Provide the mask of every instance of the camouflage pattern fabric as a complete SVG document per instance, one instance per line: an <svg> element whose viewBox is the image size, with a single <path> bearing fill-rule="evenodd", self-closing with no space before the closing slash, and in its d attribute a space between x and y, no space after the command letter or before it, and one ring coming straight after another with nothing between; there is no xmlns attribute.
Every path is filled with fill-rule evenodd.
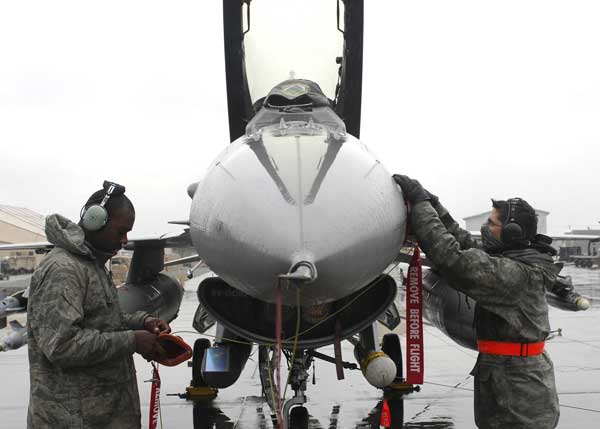
<svg viewBox="0 0 600 429"><path fill-rule="evenodd" d="M140 408L135 369L132 356L135 350L135 339L133 329L142 329L146 314L141 312L131 315L121 313L116 290L103 265L94 257L94 251L84 240L84 232L79 226L59 215L52 215L46 219L46 234L50 242L56 245L39 266L32 277L28 307L28 327L30 378L30 400L27 419L29 428L140 428Z"/></svg>
<svg viewBox="0 0 600 429"><path fill-rule="evenodd" d="M451 286L476 300L475 323L478 340L530 343L544 340L550 331L545 290L555 282L558 271L550 256L531 249L507 251L495 257L475 247L475 243L468 232L460 229L441 205L432 206L427 200L413 206L410 215L412 229L426 255ZM481 428L553 428L558 424L559 406L555 384L553 364L545 351L539 356L521 357L492 355L480 353L472 374L475 378L475 390L474 407L476 425Z"/></svg>

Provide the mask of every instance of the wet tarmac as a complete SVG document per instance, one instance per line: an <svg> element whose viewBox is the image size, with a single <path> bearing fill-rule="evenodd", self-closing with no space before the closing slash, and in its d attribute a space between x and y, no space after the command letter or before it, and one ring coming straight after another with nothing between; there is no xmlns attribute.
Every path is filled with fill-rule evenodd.
<svg viewBox="0 0 600 429"><path fill-rule="evenodd" d="M557 336L548 342L547 348L554 362L561 407L560 428L598 428L600 419L600 279L600 271L567 266L563 272L571 275L580 292L591 298L592 308L584 312L573 313L551 308L551 329L562 329L562 336ZM473 398L473 381L469 373L476 361L476 353L458 346L434 327L425 327L425 383L420 391L406 396L404 400L391 403L394 427L417 428L474 428L472 408ZM220 391L218 398L211 402L196 404L167 394L183 392L191 379L191 370L183 364L173 368L161 367L162 388L161 400L162 428L225 428L252 429L273 427L268 406L261 396L257 355L253 354L236 386ZM315 385L309 384L307 392L310 417L309 427L326 429L379 428L379 410L381 406L382 393L368 384L359 371L345 371L345 380L337 381L333 364L317 361L315 369ZM29 386L27 352L25 348L0 354L0 428L25 428ZM197 302L195 291L197 280L188 282L179 317L172 324L173 331L192 331L191 324ZM142 427L147 427L150 392L150 384L143 381L150 378L151 368L147 362L136 356L136 362L142 409ZM352 346L346 341L343 345L344 360L353 360ZM180 332L181 336L191 344L200 336L196 334ZM333 347L319 350L333 356Z"/></svg>

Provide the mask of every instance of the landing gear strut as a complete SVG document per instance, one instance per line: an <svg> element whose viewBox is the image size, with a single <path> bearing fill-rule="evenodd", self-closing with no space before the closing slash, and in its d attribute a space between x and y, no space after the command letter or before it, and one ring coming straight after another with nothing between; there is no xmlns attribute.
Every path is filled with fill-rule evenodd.
<svg viewBox="0 0 600 429"><path fill-rule="evenodd" d="M284 350L289 363L291 366L288 379L285 370L282 374L282 385L287 381L293 391L293 396L284 402L282 411L283 429L308 429L308 410L303 406L307 401L305 394L307 388L308 370L312 362L313 358L306 350L297 350L292 362L291 352ZM263 392L268 403L272 410L277 410L278 404L281 394L277 389L274 382L275 366L276 362L274 350L264 346L260 346L259 351L259 367ZM277 416L273 415L274 423L277 423Z"/></svg>

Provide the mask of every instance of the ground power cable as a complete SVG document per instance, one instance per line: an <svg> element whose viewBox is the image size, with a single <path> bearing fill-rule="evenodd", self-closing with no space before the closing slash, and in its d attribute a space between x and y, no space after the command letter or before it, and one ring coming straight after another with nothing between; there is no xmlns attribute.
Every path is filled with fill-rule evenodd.
<svg viewBox="0 0 600 429"><path fill-rule="evenodd" d="M452 389L469 391L473 392L475 390L468 388L460 387L460 385L464 384L468 379L454 386L440 383L430 382L427 381L423 383L447 388ZM573 406L559 403L560 408L561 407L591 412L600 413L600 410ZM438 399L429 404L419 413L414 416L416 417L423 413L428 407L438 400ZM560 394L561 395L570 394L574 394L591 393L589 392L568 392L570 393ZM591 392L592 393L600 393L600 392Z"/></svg>
<svg viewBox="0 0 600 429"><path fill-rule="evenodd" d="M470 380L472 376L468 375L464 380L458 383L454 386L440 384L424 381L424 384L440 385L441 386L450 388L458 390L470 390L472 389L463 388L459 387ZM429 410L430 407L443 398L437 398L432 401L425 406L422 410L414 415L410 420L411 422Z"/></svg>

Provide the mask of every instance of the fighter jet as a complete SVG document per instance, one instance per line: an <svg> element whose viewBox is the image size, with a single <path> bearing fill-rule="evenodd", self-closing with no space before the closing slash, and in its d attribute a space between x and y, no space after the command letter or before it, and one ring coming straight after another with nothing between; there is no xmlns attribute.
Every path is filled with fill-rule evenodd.
<svg viewBox="0 0 600 429"><path fill-rule="evenodd" d="M328 94L311 75L301 78L255 73L255 77L273 78L268 91L261 93L259 84L248 82L246 43L255 31L250 25L258 0L223 0L225 59L230 142L213 162L203 179L187 187L192 206L182 234L131 241L126 247L134 252L126 284L119 288L120 301L125 311L149 310L170 321L176 316L182 296L181 284L164 273L164 247L193 245L198 254L175 262L203 261L215 275L202 280L197 289L199 304L194 320L194 329L203 334L216 323L216 338L196 340L192 362L192 384L187 393L193 398L218 394L216 390L235 385L254 347L257 343L262 390L280 427L307 428L309 412L305 409L308 371L315 358L331 362L341 379L345 369L360 368L369 384L382 389L404 389L400 340L396 334L387 334L379 345L378 324L394 329L401 321L395 300L399 286L385 269L397 263L406 235L407 209L401 192L382 163L360 139L363 33L363 0L347 0L333 4L330 24L340 39L340 51L329 60L335 83ZM431 317L443 321L441 328L457 341L472 344L472 312L442 311L455 303L456 295L447 293L425 302ZM357 364L345 361L339 344L346 339L352 343ZM289 16L286 23L295 29L312 29ZM334 356L327 356L317 349L334 344ZM281 52L269 52L269 62L278 62ZM444 280L426 280L426 284L436 284L439 292ZM284 401L286 386L291 386L291 399ZM290 44L287 54L297 52ZM270 34L273 39L287 34Z"/></svg>

